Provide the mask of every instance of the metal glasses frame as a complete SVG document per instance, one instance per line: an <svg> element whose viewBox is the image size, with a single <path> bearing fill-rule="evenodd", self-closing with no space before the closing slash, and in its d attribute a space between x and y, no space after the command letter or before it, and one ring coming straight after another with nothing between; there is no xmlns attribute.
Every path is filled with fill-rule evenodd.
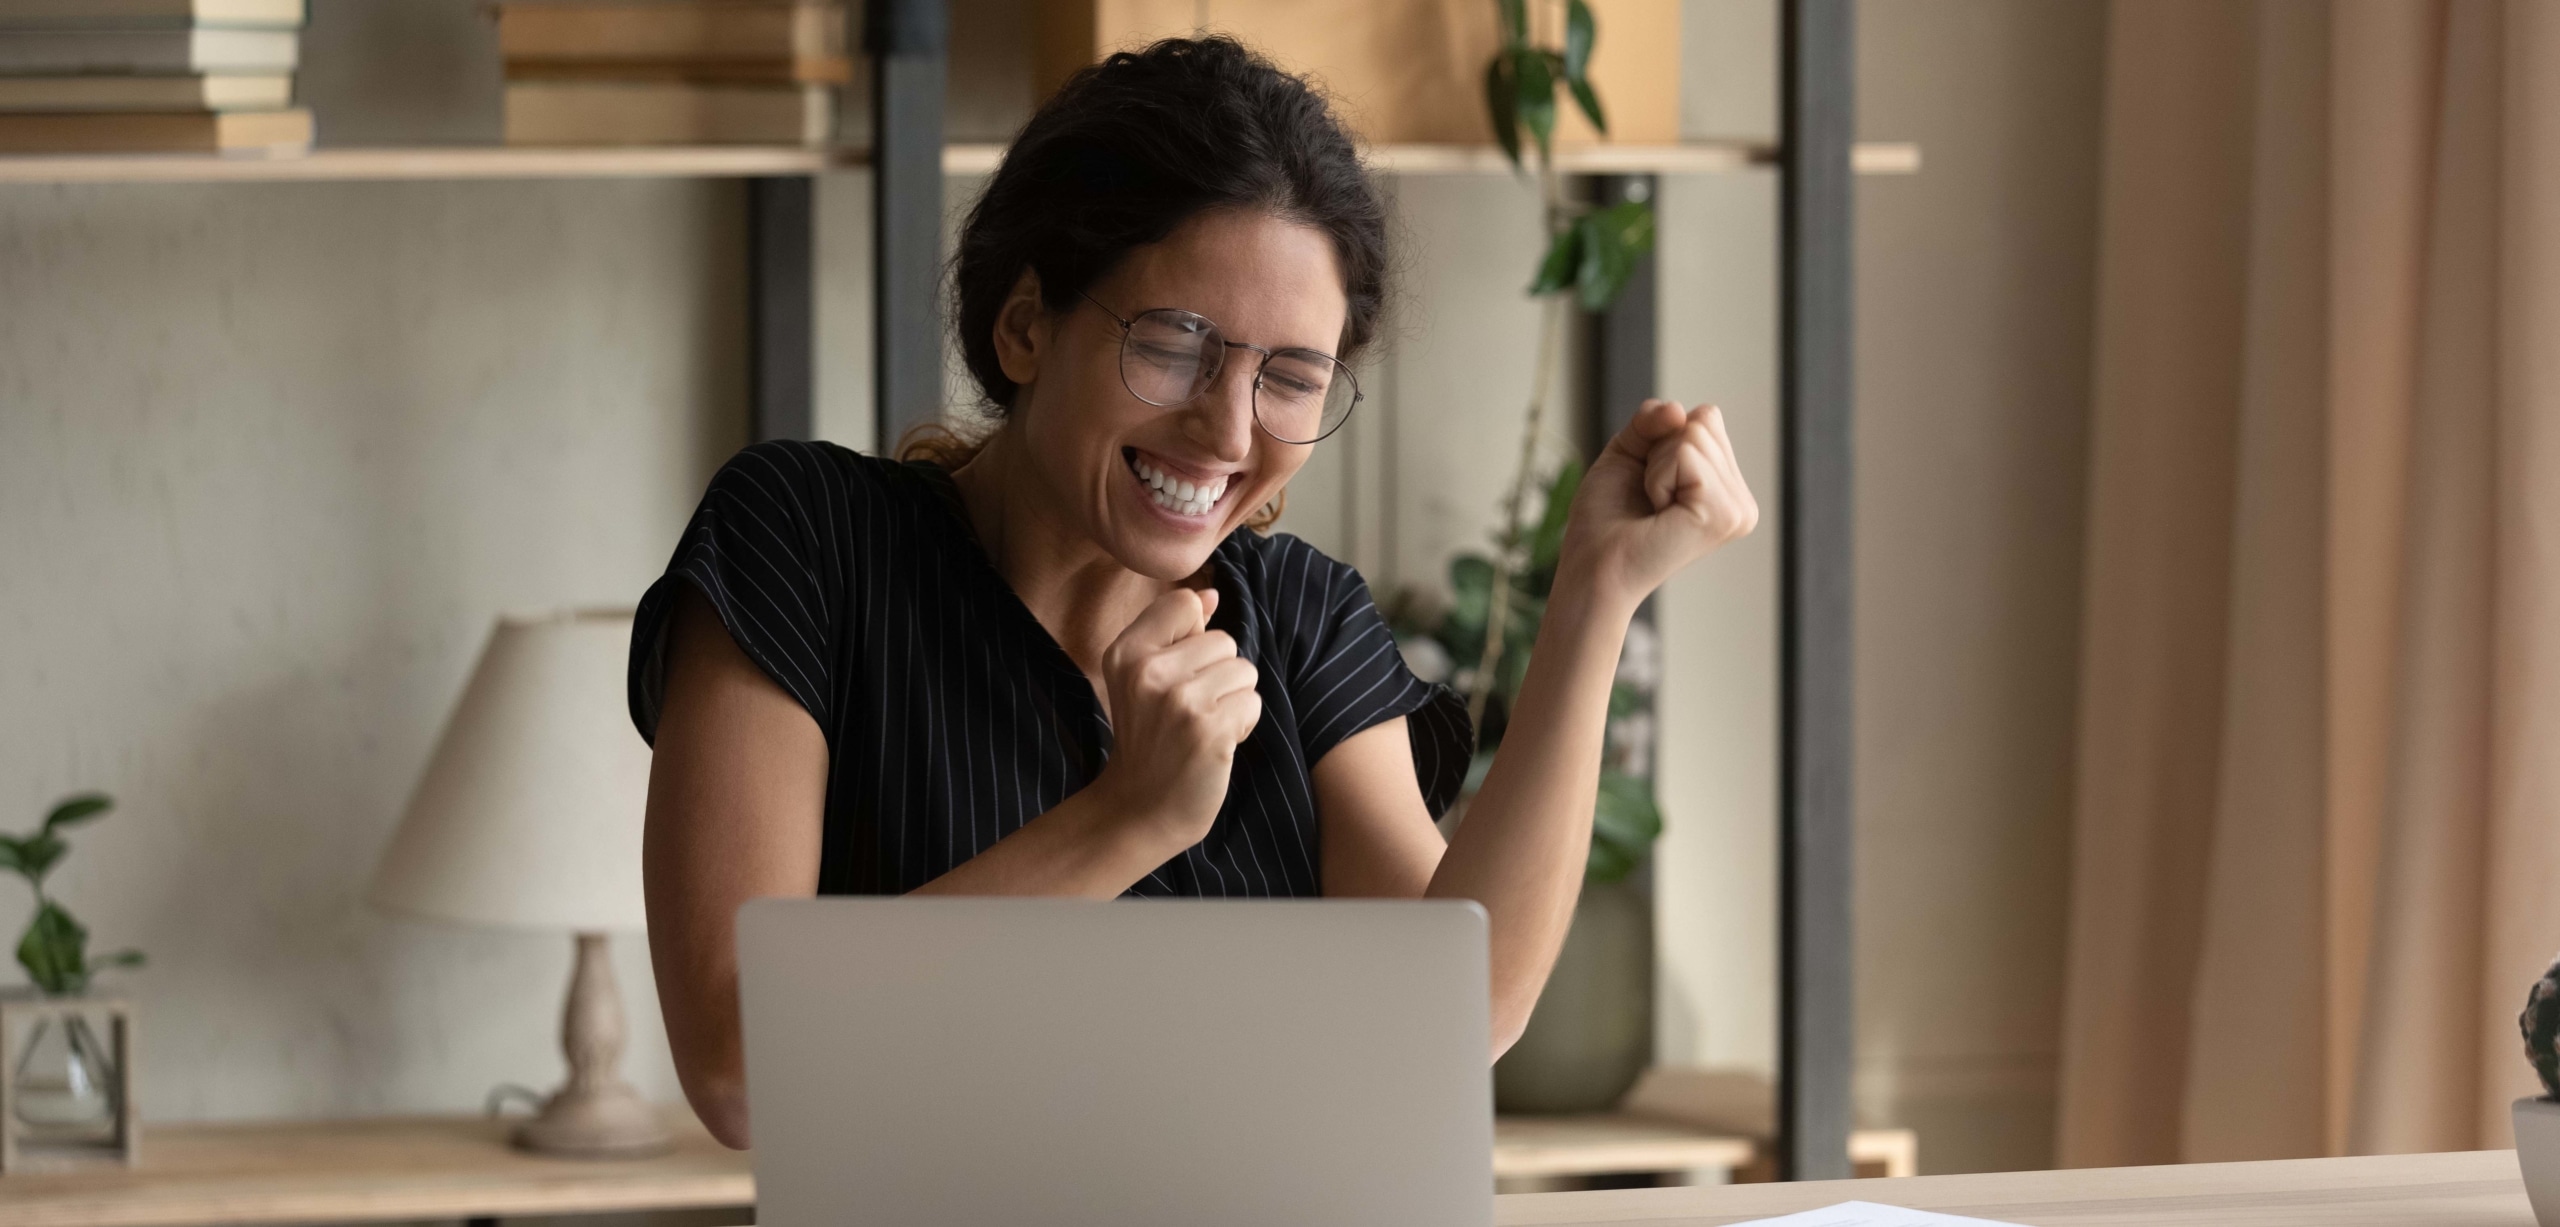
<svg viewBox="0 0 2560 1227"><path fill-rule="evenodd" d="M1224 350L1243 349L1261 355L1261 363L1255 367L1253 382L1255 424L1276 441L1297 445L1314 445L1340 429L1365 397L1351 368L1336 356L1301 347L1267 348L1226 338L1222 328L1204 316L1178 308L1151 308L1133 317L1124 317L1086 292L1079 291L1079 296L1114 320L1122 329L1119 366L1124 388L1144 403L1169 408L1189 403L1207 391L1223 371ZM1146 396L1131 386L1127 372L1129 342L1137 319L1159 311L1173 312L1202 321L1224 348L1218 351L1218 360L1195 379L1196 388L1182 400L1162 403ZM1353 389L1352 401L1339 420L1310 440L1290 439L1272 430L1260 416L1259 401L1264 371L1270 360L1280 352L1312 353L1333 364Z"/></svg>

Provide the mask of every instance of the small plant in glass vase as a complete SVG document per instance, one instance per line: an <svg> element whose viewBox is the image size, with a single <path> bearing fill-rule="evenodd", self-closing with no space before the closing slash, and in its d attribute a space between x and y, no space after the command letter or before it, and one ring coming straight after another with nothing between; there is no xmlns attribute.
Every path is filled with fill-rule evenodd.
<svg viewBox="0 0 2560 1227"><path fill-rule="evenodd" d="M90 1143L112 1139L122 1106L115 1063L121 1055L102 1039L91 1019L79 1010L48 1010L37 1015L11 1058L10 1106L21 1135L29 1142ZM36 992L49 1004L86 997L95 974L109 969L141 967L145 957L135 949L94 956L87 952L88 930L46 891L46 878L68 851L65 832L107 814L114 802L94 792L69 797L56 804L32 833L0 837L0 866L27 879L37 907L15 951Z"/></svg>

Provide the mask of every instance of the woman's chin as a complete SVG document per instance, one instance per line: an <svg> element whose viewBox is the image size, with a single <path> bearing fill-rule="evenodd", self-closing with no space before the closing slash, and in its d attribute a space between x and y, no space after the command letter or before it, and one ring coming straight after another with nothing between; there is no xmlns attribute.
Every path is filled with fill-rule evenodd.
<svg viewBox="0 0 2560 1227"><path fill-rule="evenodd" d="M1179 583L1198 573L1214 550L1216 541L1168 540L1154 533L1123 534L1111 551L1115 559L1130 571L1165 583Z"/></svg>
<svg viewBox="0 0 2560 1227"><path fill-rule="evenodd" d="M1178 582L1198 573L1225 535L1214 520L1207 524L1167 525L1160 516L1123 516L1108 545L1110 553L1128 570L1163 582Z"/></svg>

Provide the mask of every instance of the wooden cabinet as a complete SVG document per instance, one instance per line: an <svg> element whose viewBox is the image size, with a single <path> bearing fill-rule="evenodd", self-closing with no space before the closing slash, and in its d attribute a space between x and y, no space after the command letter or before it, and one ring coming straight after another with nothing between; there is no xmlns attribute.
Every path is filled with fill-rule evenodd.
<svg viewBox="0 0 2560 1227"><path fill-rule="evenodd" d="M1044 98L1074 70L1116 50L1204 30L1230 33L1286 68L1319 79L1370 144L1492 144L1493 136L1485 112L1483 74L1499 42L1495 0L1039 0L1037 94ZM1669 145L1679 141L1680 0L1588 0L1598 28L1590 74L1610 121L1609 141L1620 144ZM1559 121L1559 144L1587 146L1599 138L1569 105ZM1528 0L1535 29L1561 25L1563 5L1555 0ZM1536 41L1561 46L1561 34L1549 32Z"/></svg>

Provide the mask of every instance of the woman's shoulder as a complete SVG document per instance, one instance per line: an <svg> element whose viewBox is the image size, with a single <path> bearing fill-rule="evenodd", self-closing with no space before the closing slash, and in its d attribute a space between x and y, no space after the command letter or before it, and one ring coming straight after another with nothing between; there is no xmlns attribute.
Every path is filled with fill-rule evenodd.
<svg viewBox="0 0 2560 1227"><path fill-rule="evenodd" d="M1240 580L1258 597L1294 597L1310 592L1341 592L1355 586L1365 589L1365 582L1355 567L1332 557L1305 539L1283 532L1264 533L1245 529L1233 533L1217 552L1220 561L1238 571Z"/></svg>
<svg viewBox="0 0 2560 1227"><path fill-rule="evenodd" d="M1221 565L1233 571L1235 584L1249 598L1261 622L1280 640L1322 639L1339 630L1347 620L1374 615L1374 601L1364 578L1354 566L1331 556L1308 541L1288 533L1239 530L1216 552Z"/></svg>
<svg viewBox="0 0 2560 1227"><path fill-rule="evenodd" d="M715 474L706 493L705 505L724 504L817 529L860 523L889 505L932 499L939 471L918 463L904 463L863 454L824 440L777 439L757 442L739 450Z"/></svg>
<svg viewBox="0 0 2560 1227"><path fill-rule="evenodd" d="M801 491L852 484L880 484L897 480L896 471L909 467L883 458L868 456L826 440L772 439L752 443L738 450L722 465L714 480L715 487L725 480L779 490Z"/></svg>

